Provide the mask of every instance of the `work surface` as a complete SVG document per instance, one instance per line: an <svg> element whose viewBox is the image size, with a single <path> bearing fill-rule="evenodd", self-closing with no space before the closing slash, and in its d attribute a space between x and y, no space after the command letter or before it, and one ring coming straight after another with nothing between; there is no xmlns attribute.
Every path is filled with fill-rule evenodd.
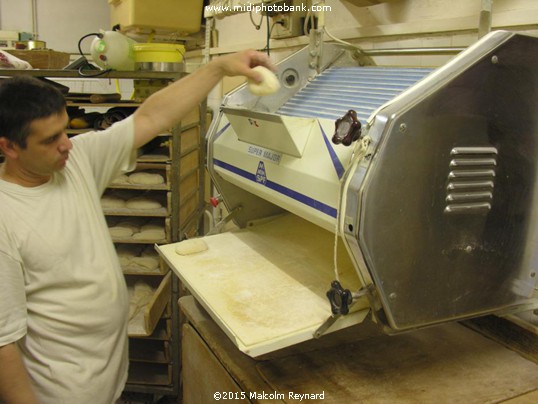
<svg viewBox="0 0 538 404"><path fill-rule="evenodd" d="M334 269L334 235L295 215L282 215L258 225L202 238L207 246L207 250L187 255L176 254L176 247L190 241L158 246L158 251L186 287L242 351L256 357L312 338L313 333L332 315L326 293L335 277ZM338 265L340 282L351 290L360 290L360 281L343 244L339 242ZM351 313L337 322L331 329L339 327L342 323L361 322L368 313L368 302L363 298L355 303Z"/></svg>
<svg viewBox="0 0 538 404"><path fill-rule="evenodd" d="M211 351L243 391L250 392L282 393L276 400L250 400L254 402L299 402L289 398L289 392L314 394L324 393L324 400L308 400L308 402L341 403L491 403L506 402L517 404L538 402L538 365L529 360L459 323L452 323L396 336L381 335L331 344L329 338L318 343L328 345L322 348L310 346L302 352L293 352L265 360L255 360L239 352L191 296L180 299L182 310L193 327L205 342ZM185 389L191 388L188 384L196 381L187 381ZM207 391L209 399L215 391Z"/></svg>

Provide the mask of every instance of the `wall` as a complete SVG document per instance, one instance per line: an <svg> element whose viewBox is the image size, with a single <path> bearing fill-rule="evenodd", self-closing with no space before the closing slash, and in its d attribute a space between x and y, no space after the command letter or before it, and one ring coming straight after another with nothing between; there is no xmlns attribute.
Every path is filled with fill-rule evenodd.
<svg viewBox="0 0 538 404"><path fill-rule="evenodd" d="M390 0L373 6L363 7L355 5L354 0L345 1L327 0L324 3L332 9L326 12L326 26L335 35L343 39L359 39L359 43L367 48L381 44L386 38L390 38L392 46L395 39L407 38L456 37L467 34L476 37L482 0ZM219 32L219 47L216 52L233 50L246 47L263 48L265 44L266 24L258 32L253 27L248 12L216 20L216 28ZM504 28L515 28L519 30L534 30L538 28L538 2L534 0L493 0L493 27L497 29ZM273 41L274 47L286 47L302 43L299 39ZM456 45L469 43L469 37L455 43ZM260 15L253 13L253 19L256 23L260 20ZM304 0L301 4L310 5L310 0Z"/></svg>
<svg viewBox="0 0 538 404"><path fill-rule="evenodd" d="M45 41L47 48L63 52L72 53L74 59L78 54L78 41L85 34L97 31L102 28L109 28L110 13L107 0L36 0L37 12L37 27L38 39ZM0 0L0 29L6 31L33 32L32 8L32 0ZM119 90L125 98L129 98L132 92L132 83L128 81L115 81L88 79L83 80L71 79L56 80L70 87L72 91L81 92L114 92ZM87 38L82 44L82 52L88 52L92 38Z"/></svg>
<svg viewBox="0 0 538 404"><path fill-rule="evenodd" d="M332 9L326 12L326 26L333 35L359 45L365 49L453 46L462 47L470 45L477 40L477 31L482 0L392 0L365 7L358 6L363 0L326 0L325 4ZM78 39L85 34L104 28L108 30L110 21L108 0L36 0L39 38L46 41L49 48L64 52L77 53ZM265 47L266 37L266 25L265 20L260 30L255 29L247 12L215 20L215 27L218 32L218 45L210 50L213 56L247 48L261 49ZM493 28L514 29L538 35L538 0L493 0ZM0 0L0 29L32 32L32 0ZM378 57L374 60L381 65L403 65L438 66L446 62L451 56L432 56ZM271 41L272 59L277 61L308 43L308 39L304 36ZM218 105L223 93L241 83L243 79L225 79L224 84L211 94L210 105ZM194 69L201 60L200 51L189 56L190 70ZM83 43L83 50L87 51L90 39ZM261 15L254 13L253 20L259 22ZM304 0L304 5L309 5L311 0Z"/></svg>
<svg viewBox="0 0 538 404"><path fill-rule="evenodd" d="M363 0L326 0L325 5L331 8L325 13L326 27L335 36L358 45L364 49L417 48L440 47L466 47L478 40L478 30L482 0L399 0L379 1L374 6L358 6ZM248 48L263 49L266 45L266 22L264 21L260 30L255 29L248 12L215 20L215 28L218 32L218 46L211 49L211 55L217 55ZM510 29L538 35L538 0L493 0L492 29ZM375 57L374 61L380 65L419 66L437 67L447 62L453 56L449 55L421 56L391 56ZM270 44L272 60L277 61L307 44L309 39L303 36L289 39L271 40ZM222 95L242 82L240 79L227 79L210 96L209 105L217 107ZM257 24L260 20L261 14L253 13L252 18ZM311 0L304 0L305 5L311 5Z"/></svg>
<svg viewBox="0 0 538 404"><path fill-rule="evenodd" d="M37 10L37 30L39 35L38 39L45 41L48 48L59 51L78 54L77 45L79 38L88 33L94 32L102 28L109 29L109 6L107 0L36 0ZM33 28L32 17L32 0L0 0L0 29L9 31L32 32ZM84 51L89 46L84 42Z"/></svg>

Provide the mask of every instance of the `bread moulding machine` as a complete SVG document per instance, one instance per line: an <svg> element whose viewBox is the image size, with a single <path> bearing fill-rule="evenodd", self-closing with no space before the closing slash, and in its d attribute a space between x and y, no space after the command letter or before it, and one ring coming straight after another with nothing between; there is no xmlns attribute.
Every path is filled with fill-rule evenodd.
<svg viewBox="0 0 538 404"><path fill-rule="evenodd" d="M437 70L363 66L337 45L325 44L314 64L309 46L278 64L278 76L283 87L270 97L254 97L244 85L226 97L208 133L208 170L238 230L204 236L208 250L190 255L178 255L173 244L158 247L160 253L199 302L243 353L256 357L362 322L369 315L386 333L396 333L492 313L501 314L535 309L538 255L538 159L538 38L502 31L490 33Z"/></svg>

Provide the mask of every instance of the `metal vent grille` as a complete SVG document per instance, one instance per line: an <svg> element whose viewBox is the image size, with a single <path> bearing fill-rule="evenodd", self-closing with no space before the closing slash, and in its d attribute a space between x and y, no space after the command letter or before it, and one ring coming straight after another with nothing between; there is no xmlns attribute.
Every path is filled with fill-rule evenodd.
<svg viewBox="0 0 538 404"><path fill-rule="evenodd" d="M446 204L444 212L448 214L482 214L487 212L491 209L496 172L498 150L494 147L456 147L451 150L450 157L449 170L446 193Z"/></svg>

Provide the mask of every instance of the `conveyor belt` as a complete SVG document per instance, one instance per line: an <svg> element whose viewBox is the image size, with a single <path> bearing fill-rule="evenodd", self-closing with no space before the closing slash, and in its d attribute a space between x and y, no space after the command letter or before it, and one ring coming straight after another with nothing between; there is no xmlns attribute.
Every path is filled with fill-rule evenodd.
<svg viewBox="0 0 538 404"><path fill-rule="evenodd" d="M277 112L283 115L302 117L313 117L331 119L338 119L350 109L355 110L360 121L364 124L368 118L376 109L402 92L429 74L434 69L426 68L360 67L335 67L326 70L286 102Z"/></svg>

